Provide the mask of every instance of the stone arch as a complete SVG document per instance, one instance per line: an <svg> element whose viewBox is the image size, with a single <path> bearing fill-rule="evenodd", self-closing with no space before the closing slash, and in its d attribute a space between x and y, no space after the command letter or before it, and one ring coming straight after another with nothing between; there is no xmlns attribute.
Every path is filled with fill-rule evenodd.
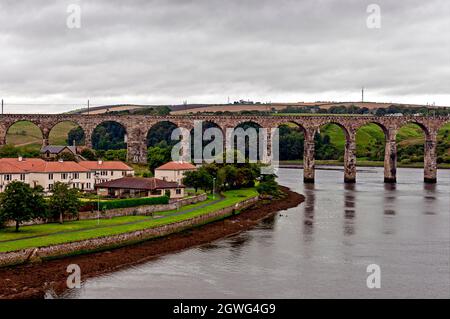
<svg viewBox="0 0 450 319"><path fill-rule="evenodd" d="M347 141L352 138L351 137L352 128L351 127L347 127L345 124L335 120L332 120L321 123L318 127L317 130L320 130L320 128L327 125L331 125L333 124L339 127L343 130L346 141Z"/></svg>
<svg viewBox="0 0 450 319"><path fill-rule="evenodd" d="M429 140L431 137L431 130L423 123L419 121L412 119L407 119L406 121L402 121L398 126L396 131L396 135L397 135L399 130L406 125L410 124L414 124L421 128L424 134L425 138L425 140Z"/></svg>
<svg viewBox="0 0 450 319"><path fill-rule="evenodd" d="M308 132L306 128L303 124L299 122L294 120L290 120L286 119L287 120L278 121L273 124L277 126L275 127L278 127L282 125L286 125L293 124L297 127L306 135Z"/></svg>

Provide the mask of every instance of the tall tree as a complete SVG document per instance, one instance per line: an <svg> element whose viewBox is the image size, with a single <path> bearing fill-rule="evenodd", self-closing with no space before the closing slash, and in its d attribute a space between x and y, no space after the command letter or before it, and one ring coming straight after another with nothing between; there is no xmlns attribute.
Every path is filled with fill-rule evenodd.
<svg viewBox="0 0 450 319"><path fill-rule="evenodd" d="M40 185L32 189L28 184L18 181L14 181L6 186L5 192L0 195L0 213L2 217L2 220L15 220L15 229L18 233L20 224L37 218L42 218L46 216L46 207L43 195L43 189Z"/></svg>
<svg viewBox="0 0 450 319"><path fill-rule="evenodd" d="M53 189L53 194L50 196L48 205L49 207L49 213L55 216L59 216L59 220L62 225L64 214L70 214L74 215L78 213L78 210L81 205L78 195L78 190L74 188L69 188L69 185L59 182L55 182Z"/></svg>

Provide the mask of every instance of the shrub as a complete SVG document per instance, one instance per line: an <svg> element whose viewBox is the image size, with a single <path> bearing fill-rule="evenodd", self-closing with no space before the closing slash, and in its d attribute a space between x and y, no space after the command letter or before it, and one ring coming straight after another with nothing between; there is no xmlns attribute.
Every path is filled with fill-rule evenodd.
<svg viewBox="0 0 450 319"><path fill-rule="evenodd" d="M166 196L161 196L159 197L152 197L136 198L118 199L103 201L101 201L99 206L101 211L106 210L112 209L133 207L147 205L151 205L168 204L170 199ZM93 200L84 204L80 211L97 210L98 202Z"/></svg>

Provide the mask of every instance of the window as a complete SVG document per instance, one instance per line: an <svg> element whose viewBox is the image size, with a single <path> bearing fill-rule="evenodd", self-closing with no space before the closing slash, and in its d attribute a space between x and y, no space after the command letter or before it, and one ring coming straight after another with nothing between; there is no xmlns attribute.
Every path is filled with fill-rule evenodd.
<svg viewBox="0 0 450 319"><path fill-rule="evenodd" d="M151 191L151 195L161 195L162 194L162 190L158 189L160 190L153 190Z"/></svg>
<svg viewBox="0 0 450 319"><path fill-rule="evenodd" d="M49 173L48 176L49 180L53 180L53 173Z"/></svg>
<svg viewBox="0 0 450 319"><path fill-rule="evenodd" d="M110 171L110 175L113 176L114 172L112 171Z"/></svg>
<svg viewBox="0 0 450 319"><path fill-rule="evenodd" d="M89 189L91 188L91 183L86 183L86 188Z"/></svg>
<svg viewBox="0 0 450 319"><path fill-rule="evenodd" d="M12 179L12 175L11 174L8 174L4 175L4 180L7 181L11 181Z"/></svg>
<svg viewBox="0 0 450 319"><path fill-rule="evenodd" d="M20 179L21 181L25 181L25 174L20 174Z"/></svg>
<svg viewBox="0 0 450 319"><path fill-rule="evenodd" d="M102 176L107 176L108 174L108 172L106 171L101 171L100 174Z"/></svg>
<svg viewBox="0 0 450 319"><path fill-rule="evenodd" d="M51 190L49 191L53 190L53 184L49 184L48 186L48 190Z"/></svg>
<svg viewBox="0 0 450 319"><path fill-rule="evenodd" d="M61 179L64 180L68 179L67 178L67 175L69 174L66 173L62 173L61 175Z"/></svg>
<svg viewBox="0 0 450 319"><path fill-rule="evenodd" d="M87 180L88 179L92 178L91 177L91 173L90 172L86 173Z"/></svg>
<svg viewBox="0 0 450 319"><path fill-rule="evenodd" d="M79 179L79 173L73 173L73 179Z"/></svg>
<svg viewBox="0 0 450 319"><path fill-rule="evenodd" d="M126 176L126 172L124 171L122 171L122 176Z"/></svg>
<svg viewBox="0 0 450 319"><path fill-rule="evenodd" d="M179 195L181 194L181 189L176 189L176 194Z"/></svg>

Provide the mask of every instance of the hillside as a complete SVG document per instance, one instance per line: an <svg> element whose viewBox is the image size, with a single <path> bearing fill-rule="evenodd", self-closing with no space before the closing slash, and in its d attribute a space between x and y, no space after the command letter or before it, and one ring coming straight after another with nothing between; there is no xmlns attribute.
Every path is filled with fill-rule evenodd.
<svg viewBox="0 0 450 319"><path fill-rule="evenodd" d="M191 104L169 105L145 105L129 104L107 105L91 107L88 114L100 114L115 111L130 111L148 108L156 108L167 107L171 110L171 114L182 114L208 112L230 112L253 111L269 111L274 110L279 111L284 109L287 107L319 107L325 109L327 109L338 106L344 106L348 107L353 105L359 107L364 107L370 110L381 108L386 108L393 104L405 107L413 107L418 108L423 107L427 107L426 105L394 103L364 102L351 102L321 101L316 102L306 102L284 103L275 102L267 103L261 103L257 102L253 104L248 104L244 103L240 104ZM82 108L69 113L78 114L87 114L88 112L87 108Z"/></svg>

